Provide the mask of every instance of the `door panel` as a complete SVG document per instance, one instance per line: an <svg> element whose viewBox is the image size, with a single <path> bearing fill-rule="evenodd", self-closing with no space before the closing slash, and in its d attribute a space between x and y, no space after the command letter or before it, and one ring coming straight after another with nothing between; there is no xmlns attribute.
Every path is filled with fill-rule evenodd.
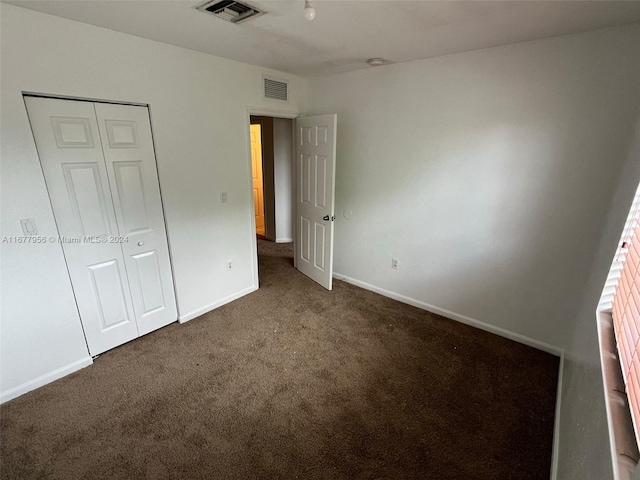
<svg viewBox="0 0 640 480"><path fill-rule="evenodd" d="M135 262L137 269L137 278L146 280L144 282L140 282L139 287L142 293L143 307L144 314L154 312L161 309L166 308L166 304L162 286L162 278L159 265L158 256L156 251L151 251L132 256Z"/></svg>
<svg viewBox="0 0 640 480"><path fill-rule="evenodd" d="M301 173L300 192L301 196L300 201L309 205L311 204L311 185L312 181L311 168L312 156L303 154L301 156L301 165L300 169Z"/></svg>
<svg viewBox="0 0 640 480"><path fill-rule="evenodd" d="M142 164L141 160L132 162L113 162L113 166L116 182L117 191L122 206L123 226L123 232L128 235L150 229L144 194Z"/></svg>
<svg viewBox="0 0 640 480"><path fill-rule="evenodd" d="M300 250L301 260L306 262L310 262L311 256L311 220L305 217L301 217L301 233Z"/></svg>
<svg viewBox="0 0 640 480"><path fill-rule="evenodd" d="M297 223L296 252L296 268L329 290L332 288L333 261L334 211L335 153L337 115L322 115L311 117L303 117L296 120L296 170L298 190L296 197L296 219Z"/></svg>
<svg viewBox="0 0 640 480"><path fill-rule="evenodd" d="M130 284L132 300L139 331L142 335L173 322L177 319L177 313L157 171L148 111L147 107L95 103L95 110L101 137L107 140L103 147L109 181L112 186L112 196L119 234L128 240L122 244L126 269Z"/></svg>
<svg viewBox="0 0 640 480"><path fill-rule="evenodd" d="M50 116L56 143L59 148L93 148L94 146L90 118L66 117L60 117Z"/></svg>
<svg viewBox="0 0 640 480"><path fill-rule="evenodd" d="M121 263L121 259L116 258L109 261L94 265L89 266L88 269L94 293L94 300L99 306L98 310L100 313L102 332L123 324L129 321L129 317L126 305L126 298L127 294L125 290L124 283L123 271Z"/></svg>
<svg viewBox="0 0 640 480"><path fill-rule="evenodd" d="M260 191L256 188L253 189L254 209L255 212L260 212L262 209L263 211ZM264 224L264 216L256 214L255 218L256 224L256 233L263 235L265 233Z"/></svg>
<svg viewBox="0 0 640 480"><path fill-rule="evenodd" d="M79 231L85 236L98 236L111 234L105 200L105 196L102 186L106 179L101 178L100 164L96 162L90 163L62 163L61 165L67 190L67 195L72 208Z"/></svg>
<svg viewBox="0 0 640 480"><path fill-rule="evenodd" d="M321 271L325 271L325 245L326 229L324 224L316 223L315 226L315 259L314 266Z"/></svg>
<svg viewBox="0 0 640 480"><path fill-rule="evenodd" d="M138 132L136 122L132 121L123 121L105 120L105 127L110 148L139 148L138 137Z"/></svg>
<svg viewBox="0 0 640 480"><path fill-rule="evenodd" d="M315 207L327 207L327 192L326 188L327 176L327 158L324 156L316 156L315 163L315 201Z"/></svg>
<svg viewBox="0 0 640 480"><path fill-rule="evenodd" d="M254 196L254 206L256 229L256 234L265 235L264 193L263 178L262 145L261 124L250 124L251 146L252 172Z"/></svg>
<svg viewBox="0 0 640 480"><path fill-rule="evenodd" d="M27 108L61 240L90 354L96 355L137 337L138 332L122 250L118 243L99 242L96 236L118 236L118 230L93 103L31 97L25 97Z"/></svg>

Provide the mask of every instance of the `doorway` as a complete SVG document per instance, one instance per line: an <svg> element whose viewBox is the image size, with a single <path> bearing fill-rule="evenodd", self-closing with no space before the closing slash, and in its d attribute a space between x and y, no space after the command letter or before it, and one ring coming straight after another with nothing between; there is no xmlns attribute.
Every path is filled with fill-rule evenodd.
<svg viewBox="0 0 640 480"><path fill-rule="evenodd" d="M291 264L302 273L327 289L332 290L333 266L333 247L335 212L335 179L337 114L330 114L301 117L288 116L276 117L251 115L251 109L247 107L248 126L251 133L251 124L260 124L263 186L262 206L260 210L260 197L255 198L259 210L253 214L257 217L264 211L264 237L258 231L259 220L252 221L256 230L254 244L256 251L254 275L256 287L259 282L259 271L261 260L261 252L270 242L290 244L292 255ZM249 158L252 170L257 160L256 155ZM249 154L252 150L251 142L247 141ZM257 177L250 171L250 176ZM253 181L251 187L254 193Z"/></svg>
<svg viewBox="0 0 640 480"><path fill-rule="evenodd" d="M254 209L255 215L256 235L264 237L265 233L264 195L263 164L262 127L261 123L252 123L255 121L252 117L252 122L250 126L251 157L252 161L252 171L253 193Z"/></svg>
<svg viewBox="0 0 640 480"><path fill-rule="evenodd" d="M250 116L250 123L252 171L254 204L256 223L256 234L271 242L282 243L288 243L293 242L293 215L292 211L293 195L293 160L292 135L293 123L291 119L262 116Z"/></svg>
<svg viewBox="0 0 640 480"><path fill-rule="evenodd" d="M250 120L250 133L254 206L256 223L256 234L271 242L282 243L288 243L293 242L293 143L293 119L251 115Z"/></svg>
<svg viewBox="0 0 640 480"><path fill-rule="evenodd" d="M287 256L290 251L291 263L293 266L293 191L294 187L293 170L293 120L290 118L250 115L250 126L251 157L256 240L258 258L275 255L279 257Z"/></svg>

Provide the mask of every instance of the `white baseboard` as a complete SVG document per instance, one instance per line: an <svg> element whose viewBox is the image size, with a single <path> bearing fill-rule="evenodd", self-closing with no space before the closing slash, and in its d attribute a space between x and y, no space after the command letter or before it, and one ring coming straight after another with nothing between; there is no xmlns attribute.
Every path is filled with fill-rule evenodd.
<svg viewBox="0 0 640 480"><path fill-rule="evenodd" d="M560 419L561 409L562 389L563 381L564 359L564 349L560 357L556 402L554 424L553 443L552 452L551 473L550 480L558 480L559 446L560 448Z"/></svg>
<svg viewBox="0 0 640 480"><path fill-rule="evenodd" d="M0 392L0 404L6 402L37 388L45 385L72 373L93 363L93 359L88 356L77 361L47 373L43 375L4 392ZM219 301L180 317L178 319L179 323L184 323L203 314L241 297L258 289L254 284L252 286L239 292L228 296Z"/></svg>
<svg viewBox="0 0 640 480"><path fill-rule="evenodd" d="M290 238L284 237L282 238L276 238L276 243L289 243L293 242L293 238Z"/></svg>
<svg viewBox="0 0 640 480"><path fill-rule="evenodd" d="M180 324L186 323L187 321L191 320L222 306L257 290L258 290L258 285L252 285L252 286L241 291L228 296L218 301L184 315L181 315L177 318Z"/></svg>
<svg viewBox="0 0 640 480"><path fill-rule="evenodd" d="M561 357L563 352L561 348L528 337L460 314L420 301L404 295L381 288L336 272L334 272L333 278L338 279L381 295L451 319L509 339L538 349L557 356Z"/></svg>
<svg viewBox="0 0 640 480"><path fill-rule="evenodd" d="M4 403L28 392L52 382L92 364L93 360L89 355L77 361L47 373L4 392L0 393L0 403Z"/></svg>

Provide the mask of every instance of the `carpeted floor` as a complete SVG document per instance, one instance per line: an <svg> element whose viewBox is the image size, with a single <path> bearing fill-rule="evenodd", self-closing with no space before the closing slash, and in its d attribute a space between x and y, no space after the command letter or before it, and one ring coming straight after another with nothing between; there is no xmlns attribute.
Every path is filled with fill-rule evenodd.
<svg viewBox="0 0 640 480"><path fill-rule="evenodd" d="M336 280L330 293L292 269L291 247L260 241L260 290L183 325L174 324L101 355L94 365L1 406L0 478L4 479L406 479L519 479L549 479L558 361L557 357L385 298Z"/></svg>

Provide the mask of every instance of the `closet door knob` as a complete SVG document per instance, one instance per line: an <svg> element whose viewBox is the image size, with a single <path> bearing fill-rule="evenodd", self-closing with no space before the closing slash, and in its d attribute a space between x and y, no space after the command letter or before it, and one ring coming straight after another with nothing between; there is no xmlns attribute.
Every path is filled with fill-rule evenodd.
<svg viewBox="0 0 640 480"><path fill-rule="evenodd" d="M144 245L144 241L139 241L137 245L139 246L143 246Z"/></svg>

